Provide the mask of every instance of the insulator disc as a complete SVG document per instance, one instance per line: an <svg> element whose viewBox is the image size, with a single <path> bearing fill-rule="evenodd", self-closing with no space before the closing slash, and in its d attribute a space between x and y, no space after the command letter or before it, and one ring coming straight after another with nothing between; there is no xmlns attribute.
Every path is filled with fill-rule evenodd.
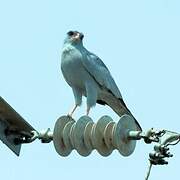
<svg viewBox="0 0 180 180"><path fill-rule="evenodd" d="M104 131L105 131L104 136L105 144L106 144L108 148L110 148L114 149L116 147L113 147L113 142L112 144L113 138L113 131L114 127L116 124L116 123L112 121L113 122L109 122L106 127Z"/></svg>
<svg viewBox="0 0 180 180"><path fill-rule="evenodd" d="M83 156L87 156L91 153L92 149L92 147L90 148L87 147L85 143L84 134L86 126L89 122L93 122L91 118L87 116L82 116L76 123L74 128L73 131L73 140L75 148L79 154Z"/></svg>
<svg viewBox="0 0 180 180"><path fill-rule="evenodd" d="M53 141L55 149L58 154L62 156L67 156L71 153L72 149L70 150L68 146L67 148L64 142L63 136L63 132L64 128L69 122L75 122L71 117L67 116L63 116L61 117L57 120L54 128L53 137Z"/></svg>
<svg viewBox="0 0 180 180"><path fill-rule="evenodd" d="M72 147L73 145L73 150L75 148L73 136L74 128L76 123L74 123L71 128L70 130L70 134L69 137L70 135L70 140Z"/></svg>
<svg viewBox="0 0 180 180"><path fill-rule="evenodd" d="M87 123L85 128L84 135L84 140L85 146L89 149L93 150L94 149L93 146L91 138L93 136L91 136L94 123L92 122L94 121L91 121Z"/></svg>
<svg viewBox="0 0 180 180"><path fill-rule="evenodd" d="M68 152L71 152L73 148L73 144L72 146L70 139L70 134L71 128L75 122L73 121L69 121L65 126L63 130L63 141L66 148L67 153Z"/></svg>
<svg viewBox="0 0 180 180"><path fill-rule="evenodd" d="M128 132L131 131L136 131L137 129L137 127L133 118L134 117L132 117L128 115L123 115L120 119L116 126L115 125L115 129L113 137L113 144L115 144L117 149L119 150L120 154L124 156L128 156L132 154L134 151L136 144L136 140L130 140L128 137Z"/></svg>
<svg viewBox="0 0 180 180"><path fill-rule="evenodd" d="M112 147L108 147L105 142L105 138L104 138L106 126L113 120L108 116L104 116L100 118L97 123L93 129L92 136L93 144L94 146L97 150L102 156L107 156L111 154L113 149Z"/></svg>

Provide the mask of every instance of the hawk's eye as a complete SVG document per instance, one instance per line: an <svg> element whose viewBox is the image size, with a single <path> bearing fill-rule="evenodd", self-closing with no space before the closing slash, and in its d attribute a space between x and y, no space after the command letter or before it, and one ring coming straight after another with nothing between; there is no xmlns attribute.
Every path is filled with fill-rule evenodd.
<svg viewBox="0 0 180 180"><path fill-rule="evenodd" d="M67 34L70 36L73 36L74 34L74 32L73 31L69 31Z"/></svg>

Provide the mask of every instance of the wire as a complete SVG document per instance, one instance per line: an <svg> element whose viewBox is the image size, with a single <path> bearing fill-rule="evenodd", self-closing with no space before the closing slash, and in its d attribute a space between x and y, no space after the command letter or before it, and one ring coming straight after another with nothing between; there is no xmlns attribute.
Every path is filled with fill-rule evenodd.
<svg viewBox="0 0 180 180"><path fill-rule="evenodd" d="M180 142L180 138L174 143L170 143L166 144L166 147L170 145L175 145L179 143Z"/></svg>
<svg viewBox="0 0 180 180"><path fill-rule="evenodd" d="M148 161L150 162L149 165L148 170L146 175L145 180L149 180L147 179L149 178L152 166L152 164L150 160Z"/></svg>

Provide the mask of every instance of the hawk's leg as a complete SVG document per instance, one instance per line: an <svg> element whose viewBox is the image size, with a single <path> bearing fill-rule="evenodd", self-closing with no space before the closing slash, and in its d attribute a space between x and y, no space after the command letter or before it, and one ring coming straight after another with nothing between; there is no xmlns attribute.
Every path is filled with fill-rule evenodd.
<svg viewBox="0 0 180 180"><path fill-rule="evenodd" d="M74 112L78 106L79 105L74 105L72 109L68 114L68 116L72 117L72 116Z"/></svg>
<svg viewBox="0 0 180 180"><path fill-rule="evenodd" d="M87 117L88 116L90 112L90 109L92 108L88 107L87 106L86 113Z"/></svg>
<svg viewBox="0 0 180 180"><path fill-rule="evenodd" d="M68 114L68 116L72 117L73 114L77 107L81 105L82 101L82 93L80 89L76 87L72 87L73 92L75 100L75 104L72 109Z"/></svg>
<svg viewBox="0 0 180 180"><path fill-rule="evenodd" d="M92 107L96 105L97 95L97 90L98 88L95 82L91 79L90 78L88 82L86 82L85 87L86 87L87 103L86 115L88 116L91 108Z"/></svg>

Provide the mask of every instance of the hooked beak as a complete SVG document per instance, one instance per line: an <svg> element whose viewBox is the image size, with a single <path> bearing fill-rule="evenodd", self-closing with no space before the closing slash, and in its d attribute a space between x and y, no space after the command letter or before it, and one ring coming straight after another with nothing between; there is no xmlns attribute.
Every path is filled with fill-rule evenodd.
<svg viewBox="0 0 180 180"><path fill-rule="evenodd" d="M79 33L75 33L77 34L73 36L73 40L76 41L80 41L81 39L81 42L84 36L83 34L78 32Z"/></svg>

